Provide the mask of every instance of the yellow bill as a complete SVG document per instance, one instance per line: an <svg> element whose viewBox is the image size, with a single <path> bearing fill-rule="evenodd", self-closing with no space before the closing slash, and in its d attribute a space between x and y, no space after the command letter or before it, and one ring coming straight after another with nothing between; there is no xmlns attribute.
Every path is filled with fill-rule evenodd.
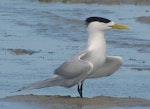
<svg viewBox="0 0 150 109"><path fill-rule="evenodd" d="M110 26L115 29L122 29L129 30L131 29L127 26L120 24L117 24Z"/></svg>

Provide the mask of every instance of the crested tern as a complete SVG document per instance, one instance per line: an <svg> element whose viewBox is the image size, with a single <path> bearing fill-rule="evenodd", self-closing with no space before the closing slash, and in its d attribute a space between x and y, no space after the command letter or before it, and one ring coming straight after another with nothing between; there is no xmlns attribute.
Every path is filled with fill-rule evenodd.
<svg viewBox="0 0 150 109"><path fill-rule="evenodd" d="M124 29L128 30L130 28L124 25L115 23L112 21L108 19L100 17L90 17L85 20L87 26L87 30L88 34L89 34L86 48L82 51L72 57L60 65L54 72L54 76L50 77L34 83L28 86L22 88L17 91L21 91L27 89L36 89L54 86L60 86L64 87L69 88L75 85L77 85L77 90L81 98L82 96L83 98L82 89L84 80L91 78L96 78L105 77L113 74L122 64L122 57L118 56L107 56L106 53L106 41L104 36L105 32L105 30L116 28L117 29Z"/></svg>

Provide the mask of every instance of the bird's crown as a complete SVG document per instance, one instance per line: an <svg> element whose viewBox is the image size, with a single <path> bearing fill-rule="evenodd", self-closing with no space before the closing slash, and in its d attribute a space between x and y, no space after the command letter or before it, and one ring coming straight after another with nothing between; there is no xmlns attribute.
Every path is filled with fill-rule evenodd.
<svg viewBox="0 0 150 109"><path fill-rule="evenodd" d="M90 17L85 20L85 21L87 25L91 23L91 22L95 22L95 21L104 23L108 23L112 21L110 20L105 18L99 17Z"/></svg>

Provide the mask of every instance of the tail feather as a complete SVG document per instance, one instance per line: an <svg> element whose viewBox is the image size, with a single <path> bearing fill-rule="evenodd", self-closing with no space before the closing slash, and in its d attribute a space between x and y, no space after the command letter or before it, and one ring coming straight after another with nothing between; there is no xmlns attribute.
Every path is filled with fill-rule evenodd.
<svg viewBox="0 0 150 109"><path fill-rule="evenodd" d="M20 89L16 91L16 92L24 90L34 89L38 89L48 87L55 86L59 86L61 83L61 78L57 76L53 76L53 77L42 80L34 83L28 86L24 87L23 87Z"/></svg>

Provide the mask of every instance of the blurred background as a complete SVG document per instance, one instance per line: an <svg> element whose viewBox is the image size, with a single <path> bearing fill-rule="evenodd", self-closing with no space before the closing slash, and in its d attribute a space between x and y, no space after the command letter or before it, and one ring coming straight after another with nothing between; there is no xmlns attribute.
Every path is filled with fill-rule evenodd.
<svg viewBox="0 0 150 109"><path fill-rule="evenodd" d="M41 79L43 79L53 75L53 72L61 63L81 50L86 46L87 36L86 27L84 21L87 17L94 16L105 17L117 23L124 24L132 28L128 31L120 30L110 30L106 32L107 48L107 55L118 55L123 57L124 61L122 66L114 75L104 78L86 80L84 86L84 96L87 97L101 96L130 97L128 96L149 99L150 99L150 50L150 1L148 0L79 0L64 0L60 1L56 0L1 0L0 3L0 98L8 96L17 95L35 94L36 95L65 95L78 96L76 90L76 86L69 89L67 89L60 87L54 87L35 90L29 90L17 93L9 93L16 90L23 86L25 86Z"/></svg>

